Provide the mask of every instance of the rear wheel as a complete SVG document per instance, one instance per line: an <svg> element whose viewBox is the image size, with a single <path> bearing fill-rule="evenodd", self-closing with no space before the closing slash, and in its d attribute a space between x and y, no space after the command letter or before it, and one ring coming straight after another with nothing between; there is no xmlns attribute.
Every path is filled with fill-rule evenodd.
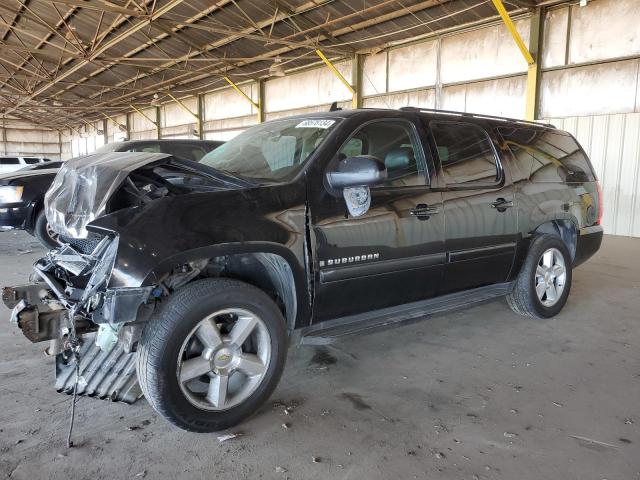
<svg viewBox="0 0 640 480"><path fill-rule="evenodd" d="M51 249L60 246L59 235L51 229L47 220L44 210L42 210L37 214L34 229L34 235L46 248Z"/></svg>
<svg viewBox="0 0 640 480"><path fill-rule="evenodd" d="M269 396L276 386L283 370L286 357L287 341L285 322L277 306L264 292L250 285L230 279L206 279L189 284L171 296L145 328L138 348L137 361L138 378L145 396L154 409L172 423L185 430L207 432L225 429L237 424L252 414Z"/></svg>
<svg viewBox="0 0 640 480"><path fill-rule="evenodd" d="M513 311L522 315L540 318L548 318L554 316L563 308L569 294L572 278L571 256L565 244L559 237L551 235L541 235L532 241L528 255L516 280L512 291L507 297L507 301Z"/></svg>

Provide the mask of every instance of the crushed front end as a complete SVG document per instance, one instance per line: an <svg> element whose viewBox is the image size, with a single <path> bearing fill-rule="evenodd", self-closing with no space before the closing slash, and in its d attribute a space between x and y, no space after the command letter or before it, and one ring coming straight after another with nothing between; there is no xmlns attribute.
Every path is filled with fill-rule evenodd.
<svg viewBox="0 0 640 480"><path fill-rule="evenodd" d="M166 154L136 152L100 154L69 160L61 167L45 197L45 212L50 227L58 234L63 244L36 261L30 284L8 287L3 290L3 301L12 311L11 318L31 342L50 342L46 353L56 355L57 389L71 394L75 387L78 393L116 400L133 401L140 395L135 372L136 347L144 328L158 303L172 291L196 277L208 264L207 260L179 262L160 278L150 274L155 265L171 256L172 250L165 248L163 227L159 225L166 214L181 222L185 212L172 203L194 192L217 192L240 188L246 184L236 178ZM193 242L208 245L212 239L205 233ZM220 267L209 265L214 270Z"/></svg>
<svg viewBox="0 0 640 480"><path fill-rule="evenodd" d="M31 342L50 342L45 353L56 356L56 389L71 394L76 382L74 360L80 359L81 373L77 388L77 393L129 402L135 401L140 395L135 374L135 345L143 326L153 309L152 287L128 288L107 288L118 247L118 237L90 235L87 239L77 240L52 251L34 264L33 283L3 288L3 301L12 311L11 318Z"/></svg>
<svg viewBox="0 0 640 480"><path fill-rule="evenodd" d="M50 342L44 353L56 356L56 386L58 391L70 393L76 388L77 393L132 402L140 396L135 373L135 345L155 303L150 297L153 287L108 287L118 253L119 237L116 232L98 233L86 229L96 219L110 212L114 194L130 184L131 189L137 188L129 175L138 168L165 159L155 154L110 154L71 160L61 168L45 197L45 209L50 226L63 241L60 247L50 251L34 264L31 283L4 288L2 294L4 304L12 310L11 319L31 342ZM148 189L143 195L150 200L154 192Z"/></svg>

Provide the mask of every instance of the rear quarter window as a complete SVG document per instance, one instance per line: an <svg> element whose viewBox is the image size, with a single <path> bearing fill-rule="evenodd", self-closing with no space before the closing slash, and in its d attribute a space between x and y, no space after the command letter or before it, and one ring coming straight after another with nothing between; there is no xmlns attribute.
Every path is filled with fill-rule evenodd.
<svg viewBox="0 0 640 480"><path fill-rule="evenodd" d="M520 125L511 127L499 127L498 132L513 155L513 171L514 181L523 180L528 180L535 183L578 183L595 181L595 177L588 159L578 143L572 136L565 132L548 128L535 128Z"/></svg>

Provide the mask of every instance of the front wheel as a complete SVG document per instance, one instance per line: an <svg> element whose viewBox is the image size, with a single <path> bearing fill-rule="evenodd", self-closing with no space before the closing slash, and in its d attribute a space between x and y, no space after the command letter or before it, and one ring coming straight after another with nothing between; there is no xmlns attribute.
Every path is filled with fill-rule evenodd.
<svg viewBox="0 0 640 480"><path fill-rule="evenodd" d="M139 344L137 356L137 373L142 390L152 407L170 422L185 430L200 432L218 431L236 425L256 411L275 389L285 365L287 346L287 332L282 314L271 298L257 288L239 281L227 279L206 279L191 283L174 293L146 326Z"/></svg>
<svg viewBox="0 0 640 480"><path fill-rule="evenodd" d="M569 251L561 238L551 235L541 235L532 240L527 257L515 282L512 291L507 297L507 302L513 311L525 316L541 318L548 318L554 316L562 309L568 298L572 279L572 261Z"/></svg>
<svg viewBox="0 0 640 480"><path fill-rule="evenodd" d="M36 220L34 226L34 236L48 249L52 249L60 246L59 235L51 229L47 220L44 210L41 210L36 217Z"/></svg>

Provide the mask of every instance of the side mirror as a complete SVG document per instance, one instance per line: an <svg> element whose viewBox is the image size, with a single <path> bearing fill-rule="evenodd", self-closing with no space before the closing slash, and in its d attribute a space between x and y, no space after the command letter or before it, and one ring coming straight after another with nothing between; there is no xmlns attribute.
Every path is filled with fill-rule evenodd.
<svg viewBox="0 0 640 480"><path fill-rule="evenodd" d="M387 178L387 171L384 163L374 156L364 155L347 158L339 161L336 167L332 170L326 173L327 181L332 189L339 190L352 187L371 186L378 185L384 182Z"/></svg>

